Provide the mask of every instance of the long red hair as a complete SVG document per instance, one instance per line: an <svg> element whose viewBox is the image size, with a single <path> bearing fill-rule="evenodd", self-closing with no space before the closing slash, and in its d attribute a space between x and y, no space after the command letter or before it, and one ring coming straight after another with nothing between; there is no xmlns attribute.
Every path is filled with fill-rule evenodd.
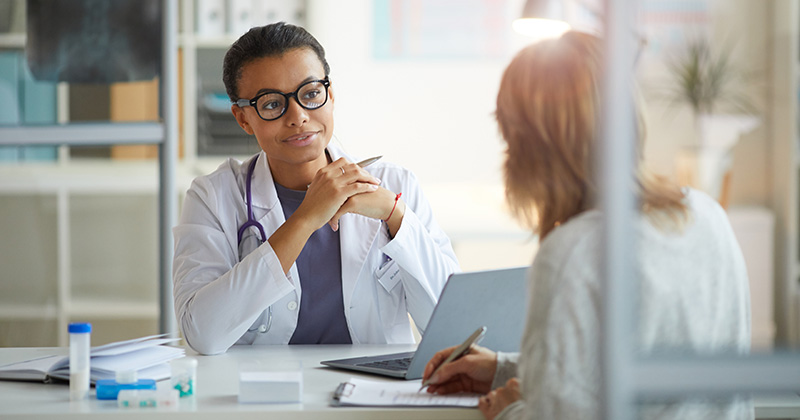
<svg viewBox="0 0 800 420"><path fill-rule="evenodd" d="M595 178L595 148L598 136L599 100L599 84L602 68L602 46L600 40L592 35L571 31L556 39L540 41L520 51L505 70L497 98L496 116L502 136L507 144L506 159L504 168L507 200L515 216L540 235L541 241L557 226L596 205L597 185ZM636 171L637 194L643 213L655 215L654 210L665 210L675 227L680 227L687 216L683 193L677 185L647 173L641 168L639 155Z"/></svg>

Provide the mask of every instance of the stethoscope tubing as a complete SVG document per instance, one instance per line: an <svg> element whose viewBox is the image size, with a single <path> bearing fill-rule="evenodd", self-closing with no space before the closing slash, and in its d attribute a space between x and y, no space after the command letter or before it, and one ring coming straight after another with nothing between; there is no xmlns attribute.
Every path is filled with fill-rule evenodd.
<svg viewBox="0 0 800 420"><path fill-rule="evenodd" d="M253 215L252 204L252 196L251 189L252 177L258 157L258 155L256 155L251 162L248 169L246 183L246 197L247 217L247 221L239 228L237 238L237 243L241 243L243 235L247 228L252 227L256 227L260 234L260 243L263 244L266 240L266 235L263 226L257 221L255 219Z"/></svg>
<svg viewBox="0 0 800 420"><path fill-rule="evenodd" d="M256 227L260 233L259 243L262 244L266 241L266 234L262 224L255 220L252 208L252 196L251 189L252 177L258 157L258 153L252 160L248 167L246 183L246 191L247 221L241 225L238 231L237 239L237 243L240 244L245 231L251 227ZM272 322L272 307L271 304L268 308L268 319L265 330L260 332L265 333L270 330ZM260 328L249 328L248 332L258 331Z"/></svg>

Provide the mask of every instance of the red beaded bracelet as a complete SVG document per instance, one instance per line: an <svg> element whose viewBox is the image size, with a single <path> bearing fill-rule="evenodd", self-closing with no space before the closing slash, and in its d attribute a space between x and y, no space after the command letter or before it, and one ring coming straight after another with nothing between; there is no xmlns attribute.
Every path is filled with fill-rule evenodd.
<svg viewBox="0 0 800 420"><path fill-rule="evenodd" d="M402 195L402 193L398 193L395 198L395 202L393 207L389 215L385 220L386 221L388 221L391 217L396 208L397 204L397 203Z"/></svg>

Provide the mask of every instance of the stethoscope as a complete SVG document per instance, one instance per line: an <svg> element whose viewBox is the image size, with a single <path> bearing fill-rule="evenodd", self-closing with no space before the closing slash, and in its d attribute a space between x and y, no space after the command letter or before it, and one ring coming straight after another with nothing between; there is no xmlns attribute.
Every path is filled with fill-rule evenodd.
<svg viewBox="0 0 800 420"><path fill-rule="evenodd" d="M241 245L242 238L246 230L251 227L257 227L260 236L259 241L259 245L266 242L266 234L263 225L256 220L253 215L251 195L251 187L252 177L258 157L258 153L250 163L248 168L246 182L246 193L247 221L241 225L238 231L237 240L237 244ZM272 308L271 304L268 308L268 320L265 329L263 325L256 328L249 328L247 332L252 332L257 331L264 334L270 330L272 321Z"/></svg>

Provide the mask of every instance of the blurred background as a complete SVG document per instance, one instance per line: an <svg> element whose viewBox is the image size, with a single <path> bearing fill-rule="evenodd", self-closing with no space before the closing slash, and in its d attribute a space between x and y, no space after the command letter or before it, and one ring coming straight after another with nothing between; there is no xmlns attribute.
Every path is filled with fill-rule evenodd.
<svg viewBox="0 0 800 420"><path fill-rule="evenodd" d="M72 1L65 10L58 0L0 0L0 285L0 346L65 346L67 321L93 322L93 345L158 332L158 150L156 145L28 146L13 128L82 122L159 121L160 44L151 37L160 34L159 2ZM281 20L305 26L326 48L335 98L335 142L357 158L379 155L416 173L440 223L451 239L464 271L530 265L536 253L538 238L517 224L506 210L502 181L503 145L493 116L495 97L503 69L516 52L535 39L515 32L511 24L522 15L524 0L180 0L178 46L179 140L176 193L179 202L194 177L213 171L229 155L244 160L259 148L236 124L221 80L223 55L232 42L251 27ZM798 5L791 0L642 0L634 36L640 49L636 66L647 136L642 158L653 171L708 192L725 206L745 254L751 281L754 349L794 346L798 339L798 174ZM597 0L569 0L565 11L576 28L599 33L602 10ZM708 84L720 88L704 96L691 95Z"/></svg>

